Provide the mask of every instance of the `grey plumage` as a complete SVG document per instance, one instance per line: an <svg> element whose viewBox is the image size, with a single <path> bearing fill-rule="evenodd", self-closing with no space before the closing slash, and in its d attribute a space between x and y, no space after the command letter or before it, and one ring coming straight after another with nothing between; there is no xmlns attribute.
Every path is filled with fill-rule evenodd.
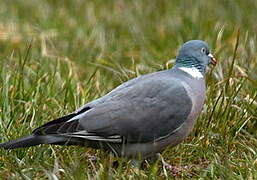
<svg viewBox="0 0 257 180"><path fill-rule="evenodd" d="M204 103L205 95L205 82L204 77L196 78L186 72L180 67L198 69L200 74L204 75L206 66L217 61L209 54L209 47L205 42L198 40L193 40L184 44L181 49L177 58L176 64L172 69L144 75L126 82L104 96L89 103L83 106L76 111L68 115L49 122L42 126L34 130L31 136L0 144L0 147L7 149L26 147L42 144L82 145L109 150L118 155L132 157L139 154L145 158L153 155L163 150L168 146L174 146L180 143L189 133L192 129Z"/></svg>

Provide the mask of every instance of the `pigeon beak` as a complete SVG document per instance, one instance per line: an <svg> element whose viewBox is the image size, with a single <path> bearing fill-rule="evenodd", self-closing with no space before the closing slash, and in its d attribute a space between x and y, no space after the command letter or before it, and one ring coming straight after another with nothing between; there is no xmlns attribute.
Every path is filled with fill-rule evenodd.
<svg viewBox="0 0 257 180"><path fill-rule="evenodd" d="M210 63L215 66L217 63L217 61L212 54L209 53L208 56L210 57L211 61Z"/></svg>

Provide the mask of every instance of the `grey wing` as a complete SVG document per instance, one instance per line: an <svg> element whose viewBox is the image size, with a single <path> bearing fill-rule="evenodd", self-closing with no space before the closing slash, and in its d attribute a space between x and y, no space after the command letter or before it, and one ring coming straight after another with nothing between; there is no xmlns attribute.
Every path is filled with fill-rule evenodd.
<svg viewBox="0 0 257 180"><path fill-rule="evenodd" d="M35 132L43 132L47 134L56 132L60 135L71 137L83 138L88 140L92 140L108 142L121 142L124 140L127 142L147 142L156 140L173 133L185 122L192 107L192 102L185 89L181 83L176 79L160 74L159 75L142 79L138 82L128 84L124 87L120 87L103 97L103 98L93 102L75 112L72 116L68 117L62 122L62 127L60 122L51 123L36 130Z"/></svg>

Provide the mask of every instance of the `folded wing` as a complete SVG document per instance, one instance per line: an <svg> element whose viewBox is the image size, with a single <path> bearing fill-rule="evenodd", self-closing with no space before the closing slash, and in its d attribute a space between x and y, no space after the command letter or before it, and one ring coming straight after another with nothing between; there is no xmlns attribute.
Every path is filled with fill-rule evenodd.
<svg viewBox="0 0 257 180"><path fill-rule="evenodd" d="M88 104L75 113L76 115L62 121L52 121L34 131L35 134L56 134L68 137L76 137L91 140L111 142L120 142L125 141L130 143L139 142L148 142L157 140L174 132L183 124L191 110L192 102L185 89L179 80L171 77L166 73L158 73L158 75L153 74L149 77L144 77L140 79L140 83L135 82L136 78L131 82L126 82L125 86L117 88L105 96Z"/></svg>

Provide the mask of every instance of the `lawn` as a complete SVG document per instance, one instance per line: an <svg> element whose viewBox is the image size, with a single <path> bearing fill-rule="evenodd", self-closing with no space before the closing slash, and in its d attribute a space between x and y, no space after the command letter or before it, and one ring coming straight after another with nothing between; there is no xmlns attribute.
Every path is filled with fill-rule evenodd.
<svg viewBox="0 0 257 180"><path fill-rule="evenodd" d="M79 0L69 1L47 0L28 0L24 1L14 0L1 0L0 6L0 142L2 142L29 134L35 128L53 119L73 111L85 103L105 94L123 82L138 76L172 67L178 49L185 41L193 39L202 39L209 43L213 53L218 60L216 68L210 68L206 76L207 86L207 99L201 115L198 119L197 123L189 137L178 146L166 149L162 154L165 160L176 168L175 172L163 169L161 163L151 164L146 163L144 167L140 169L134 168L124 159L111 156L105 152L84 147L44 145L30 148L7 151L0 148L0 179L138 179L160 179L171 178L186 179L190 178L201 179L257 179L257 38L257 29L256 18L257 0L223 0L211 1L201 0L197 1L189 0L160 0L156 1L138 0Z"/></svg>

